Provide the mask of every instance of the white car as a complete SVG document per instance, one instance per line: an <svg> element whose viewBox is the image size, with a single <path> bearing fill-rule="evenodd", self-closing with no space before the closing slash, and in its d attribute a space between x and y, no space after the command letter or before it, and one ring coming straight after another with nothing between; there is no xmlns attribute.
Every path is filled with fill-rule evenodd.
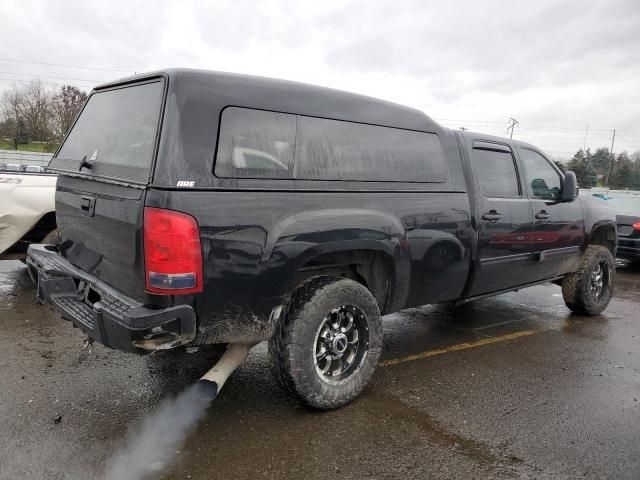
<svg viewBox="0 0 640 480"><path fill-rule="evenodd" d="M26 249L30 243L56 243L57 237L55 210L55 193L57 176L52 174L32 172L16 172L9 170L0 172L0 259L24 259L26 255Z"/></svg>

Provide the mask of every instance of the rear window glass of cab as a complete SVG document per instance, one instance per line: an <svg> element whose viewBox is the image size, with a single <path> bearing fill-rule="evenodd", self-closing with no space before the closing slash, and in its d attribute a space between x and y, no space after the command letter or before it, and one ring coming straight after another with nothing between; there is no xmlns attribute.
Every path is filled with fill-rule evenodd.
<svg viewBox="0 0 640 480"><path fill-rule="evenodd" d="M215 171L216 176L224 178L367 181L442 183L447 180L447 169L442 147L437 134L366 124L236 107L226 107L222 113Z"/></svg>

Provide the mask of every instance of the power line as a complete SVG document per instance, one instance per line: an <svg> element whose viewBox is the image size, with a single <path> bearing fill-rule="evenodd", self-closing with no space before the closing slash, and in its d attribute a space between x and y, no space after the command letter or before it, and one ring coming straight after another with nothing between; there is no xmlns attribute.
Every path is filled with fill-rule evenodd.
<svg viewBox="0 0 640 480"><path fill-rule="evenodd" d="M566 139L570 140L575 139L582 139L585 135L574 135L552 134L554 133L549 131L550 135L540 135L536 133L520 132L519 131L519 135L527 137L545 138L556 139ZM607 137L611 136L610 132L609 134L605 135ZM601 133L600 136L604 136Z"/></svg>
<svg viewBox="0 0 640 480"><path fill-rule="evenodd" d="M104 82L104 79L99 80L95 79L83 79L68 77L59 76L41 75L28 74L24 73L5 71L0 71L0 74L16 75L21 76L26 76L31 77L35 79L46 78L61 80L70 80L79 82L92 83L94 84Z"/></svg>
<svg viewBox="0 0 640 480"><path fill-rule="evenodd" d="M539 130L543 131L564 130L567 131L557 131L558 135L552 136L543 136L549 138L584 138L585 128L568 127L546 126L538 125L534 126L527 124L518 123L518 128L524 130ZM500 122L456 119L448 119L436 117L431 117L440 122L453 126L461 124L470 125L479 128L484 128L498 131L503 129L504 122ZM588 133L588 137L597 136L610 137L612 133L613 129L593 129L589 128ZM635 133L617 132L615 136L622 136L634 138L640 138L640 134ZM522 135L535 136L541 136L533 133L521 132ZM576 133L572 133L574 130Z"/></svg>
<svg viewBox="0 0 640 480"><path fill-rule="evenodd" d="M495 121L470 120L468 119L451 119L447 118L433 117L437 121L457 123L489 125L495 125L498 127L504 126L505 122ZM571 127L547 126L518 123L518 128L522 129L541 130L566 130L584 132L585 128ZM608 135L610 135L612 129L589 129L589 132L604 132Z"/></svg>
<svg viewBox="0 0 640 480"><path fill-rule="evenodd" d="M459 119L454 119L435 117L431 117L440 122L481 126L486 126L486 128L491 128L502 129L506 122ZM548 126L517 123L518 128L525 130L542 130L544 131L557 130L561 133L581 132L578 136L582 138L585 128L573 127ZM589 136L593 135L610 136L613 129L597 129L589 128L588 132Z"/></svg>
<svg viewBox="0 0 640 480"><path fill-rule="evenodd" d="M4 62L21 63L40 65L53 66L71 68L90 70L105 71L117 72L124 73L136 73L132 70L125 70L108 68L94 67L80 66L76 65L62 64L42 62L25 60L9 59L5 58L0 58L0 61Z"/></svg>
<svg viewBox="0 0 640 480"><path fill-rule="evenodd" d="M458 123L479 124L493 124L501 126L505 126L504 125L505 122L489 121L471 120L459 119L449 119L445 118L433 117L435 119L439 121L448 122Z"/></svg>
<svg viewBox="0 0 640 480"><path fill-rule="evenodd" d="M16 82L24 84L31 84L31 81L27 80L23 80L17 79L12 78L0 77L0 81ZM64 83L54 82L46 82L47 84L59 86L65 85ZM91 88L86 85L79 85L80 87L87 88Z"/></svg>
<svg viewBox="0 0 640 480"><path fill-rule="evenodd" d="M557 130L569 130L582 132L586 129L582 128L572 127L546 126L528 124L524 124L519 127L524 129L528 129ZM590 129L589 132L595 132L599 131L611 133L611 129Z"/></svg>

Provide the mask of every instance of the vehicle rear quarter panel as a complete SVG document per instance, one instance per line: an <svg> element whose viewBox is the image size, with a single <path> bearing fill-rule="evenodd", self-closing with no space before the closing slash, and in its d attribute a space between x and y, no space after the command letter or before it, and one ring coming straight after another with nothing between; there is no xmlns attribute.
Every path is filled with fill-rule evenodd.
<svg viewBox="0 0 640 480"><path fill-rule="evenodd" d="M149 190L146 205L188 212L196 218L200 227L204 266L204 293L195 302L199 323L199 342L210 343L268 338L272 327L268 321L272 308L279 305L292 287L296 271L311 258L330 251L371 250L380 252L391 260L393 283L388 310L457 298L463 289L469 269L471 236L468 196L464 193L403 192L318 192Z"/></svg>

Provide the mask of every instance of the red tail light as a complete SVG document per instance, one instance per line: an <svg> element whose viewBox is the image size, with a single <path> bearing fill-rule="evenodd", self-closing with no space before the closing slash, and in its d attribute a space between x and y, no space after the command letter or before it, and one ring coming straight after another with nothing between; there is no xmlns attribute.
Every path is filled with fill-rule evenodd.
<svg viewBox="0 0 640 480"><path fill-rule="evenodd" d="M640 231L640 221L639 221L637 222L636 222L632 225L634 230L639 231Z"/></svg>
<svg viewBox="0 0 640 480"><path fill-rule="evenodd" d="M191 216L182 212L150 207L144 207L144 245L146 288L147 292L162 294L177 294L198 293L203 291L201 246L197 221Z"/></svg>

